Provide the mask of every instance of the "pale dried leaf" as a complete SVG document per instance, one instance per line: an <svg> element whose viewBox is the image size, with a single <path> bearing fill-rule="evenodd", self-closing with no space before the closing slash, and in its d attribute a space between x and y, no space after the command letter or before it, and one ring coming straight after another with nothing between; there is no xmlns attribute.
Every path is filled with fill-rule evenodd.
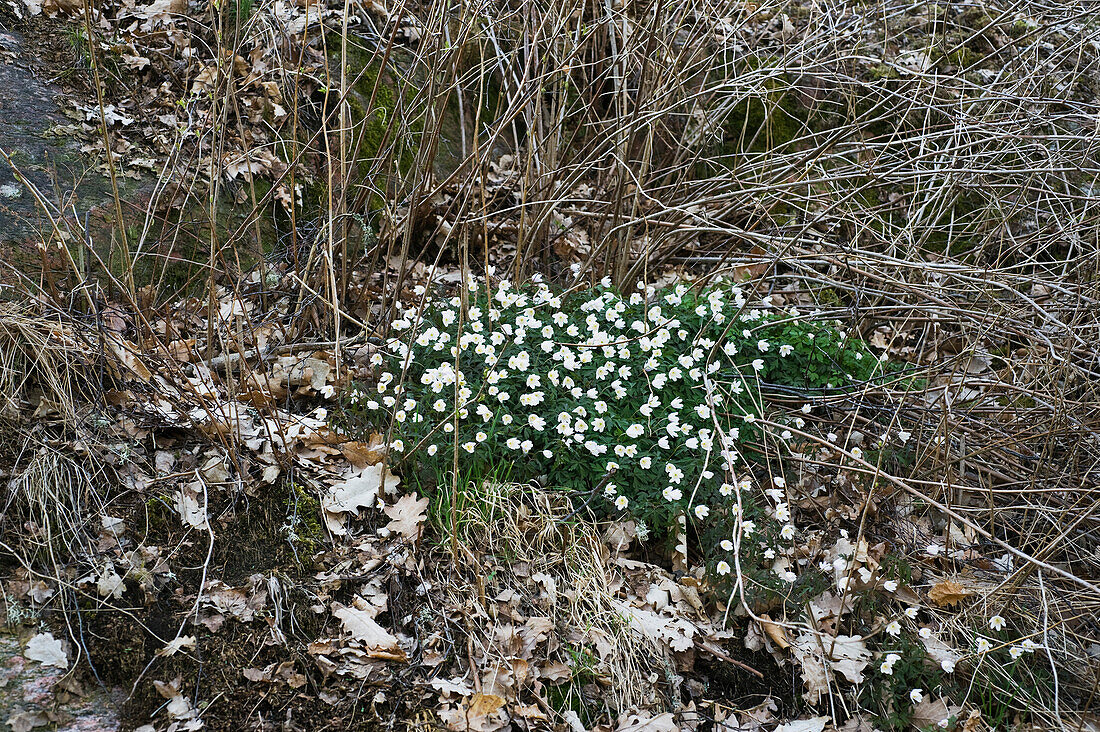
<svg viewBox="0 0 1100 732"><path fill-rule="evenodd" d="M464 732L496 732L510 727L508 715L504 708L505 700L497 695L477 693L461 703L458 707L440 710L437 714L449 729Z"/></svg>
<svg viewBox="0 0 1100 732"><path fill-rule="evenodd" d="M910 724L913 729L921 730L930 727L939 728L941 721L959 715L962 707L951 705L946 698L926 698L913 707Z"/></svg>
<svg viewBox="0 0 1100 732"><path fill-rule="evenodd" d="M614 732L678 732L682 728L676 723L672 714L667 712L654 716L643 716L636 714L629 715L621 719L616 727Z"/></svg>
<svg viewBox="0 0 1100 732"><path fill-rule="evenodd" d="M320 500L326 515L325 518L330 530L339 535L346 533L341 520L332 514L354 513L363 507L372 507L376 505L380 494L394 492L401 479L389 472L382 463L367 466L342 483L337 484Z"/></svg>
<svg viewBox="0 0 1100 732"><path fill-rule="evenodd" d="M633 607L615 600L615 607L628 621L632 629L654 641L678 651L686 650L694 645L693 637L698 630L692 623L682 618L677 618L661 615L651 611Z"/></svg>
<svg viewBox="0 0 1100 732"><path fill-rule="evenodd" d="M427 497L417 498L413 493L402 496L393 506L389 506L383 511L391 520L386 528L393 533L410 538L414 541L419 540L426 517L426 511L430 501Z"/></svg>
<svg viewBox="0 0 1100 732"><path fill-rule="evenodd" d="M774 732L822 732L831 719L828 717L822 716L794 721L778 726Z"/></svg>
<svg viewBox="0 0 1100 732"><path fill-rule="evenodd" d="M38 711L19 711L7 718L6 723L11 728L11 732L30 732L33 728L47 726L50 722L45 713Z"/></svg>
<svg viewBox="0 0 1100 732"><path fill-rule="evenodd" d="M196 637L191 634L186 636L179 636L168 642L166 646L158 651L156 655L161 656L171 656L185 649L194 649L196 644Z"/></svg>
<svg viewBox="0 0 1100 732"><path fill-rule="evenodd" d="M349 634L366 647L372 657L394 660L405 660L405 653L399 646L397 638L380 626L366 611L351 607L338 606L333 612L334 616L341 620L344 628Z"/></svg>
<svg viewBox="0 0 1100 732"><path fill-rule="evenodd" d="M38 634L31 638L26 647L23 654L27 659L39 662L46 666L52 666L64 669L68 667L68 660L62 642L54 637L50 632Z"/></svg>

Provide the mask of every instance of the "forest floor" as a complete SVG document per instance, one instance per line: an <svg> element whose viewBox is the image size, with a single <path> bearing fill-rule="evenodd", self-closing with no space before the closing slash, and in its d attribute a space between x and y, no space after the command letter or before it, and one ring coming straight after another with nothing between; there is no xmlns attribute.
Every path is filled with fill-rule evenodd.
<svg viewBox="0 0 1100 732"><path fill-rule="evenodd" d="M1100 25L1085 3L930 2L586 3L307 2L0 0L0 247L4 251L0 304L0 730L376 729L841 732L904 730L1100 730L1100 122ZM760 504L758 527L790 525L795 538L749 562L742 503L689 505L661 531L644 494L600 497L619 466L568 487L532 456L461 467L437 481L397 437L413 433L398 402L364 418L360 394L386 386L382 363L415 341L393 327L440 304L476 321L474 299L542 283L581 299L612 291L642 310L710 291L721 274L739 292L733 317L819 325L839 344L811 346L831 360L871 354L897 377L817 384L809 367L756 381L764 423L735 495ZM720 516L735 521L738 556L716 557L709 529ZM782 357L756 331L744 339L762 360ZM621 379L631 389L651 370L638 364ZM422 345L451 336L446 315Z"/></svg>

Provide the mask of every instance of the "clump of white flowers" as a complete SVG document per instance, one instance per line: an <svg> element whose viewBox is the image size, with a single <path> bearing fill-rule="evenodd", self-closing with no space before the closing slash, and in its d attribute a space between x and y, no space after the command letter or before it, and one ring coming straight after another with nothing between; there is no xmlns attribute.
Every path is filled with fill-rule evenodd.
<svg viewBox="0 0 1100 732"><path fill-rule="evenodd" d="M414 463L427 484L450 484L456 453L461 476L472 480L506 471L511 480L527 481L543 475L550 486L572 491L605 514L632 516L658 535L667 534L682 516L695 523L716 580L753 564L767 580L761 584L781 589L796 579L787 562L772 561L788 552L799 528L784 495L766 496L754 475L770 411L762 395L770 384L815 394L827 388L847 389L879 374L882 366L861 341L844 337L835 323L823 322L819 314L783 310L765 301L750 302L742 288L727 282L696 289L682 284L661 291L640 283L625 295L606 282L587 291L558 294L542 282L518 288L505 280L487 288L471 281L467 311L458 297L431 299L402 308L375 366L374 382L356 386L345 402L404 445L400 458ZM777 430L767 435L785 445L793 433Z"/></svg>

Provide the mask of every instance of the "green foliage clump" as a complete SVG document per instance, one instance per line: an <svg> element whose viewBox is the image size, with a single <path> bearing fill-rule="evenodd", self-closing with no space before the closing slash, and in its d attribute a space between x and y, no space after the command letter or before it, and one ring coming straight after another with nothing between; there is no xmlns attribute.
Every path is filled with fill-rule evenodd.
<svg viewBox="0 0 1100 732"><path fill-rule="evenodd" d="M582 505L601 515L631 516L657 538L673 536L681 520L690 521L706 547L718 581L730 574L732 564L766 566L797 533L777 475L767 491L750 468L766 451L780 455L794 438L790 429L804 426L801 416L771 419L762 394L770 389L789 395L849 390L881 373L881 364L864 343L810 314L776 308L768 302L749 304L742 289L728 282L694 289L682 284L660 291L644 286L625 296L606 281L594 289L558 294L542 283L518 289L504 281L486 294L472 281L469 307L464 311L458 297L425 299L421 307L404 308L392 327L397 334L373 358L378 380L371 386L357 385L344 396L345 412L362 424L391 431L392 449L402 470L427 490L452 483L457 461L459 484L504 472L514 481L536 480L576 493ZM794 582L793 572L767 573L770 583Z"/></svg>

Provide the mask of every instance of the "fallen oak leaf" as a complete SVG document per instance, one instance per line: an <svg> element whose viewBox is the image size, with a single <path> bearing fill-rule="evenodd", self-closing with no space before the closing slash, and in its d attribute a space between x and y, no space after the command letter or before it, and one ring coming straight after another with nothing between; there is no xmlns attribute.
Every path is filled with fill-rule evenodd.
<svg viewBox="0 0 1100 732"><path fill-rule="evenodd" d="M68 661L62 642L54 637L51 632L37 634L28 642L23 654L27 659L40 662L45 666L53 666L64 669L68 667Z"/></svg>
<svg viewBox="0 0 1100 732"><path fill-rule="evenodd" d="M340 535L346 534L341 513L356 513L361 507L371 507L376 505L380 493L394 493L401 479L394 475L380 462L366 467L342 483L333 486L330 492L321 497L321 502L327 527L333 534Z"/></svg>
<svg viewBox="0 0 1100 732"><path fill-rule="evenodd" d="M776 728L775 732L823 732L827 724L831 721L830 717L826 717L822 716L798 720L781 725Z"/></svg>
<svg viewBox="0 0 1100 732"><path fill-rule="evenodd" d="M942 607L954 605L972 596L974 594L960 583L953 581L947 580L940 582L933 586L929 592L929 597L937 606Z"/></svg>
<svg viewBox="0 0 1100 732"><path fill-rule="evenodd" d="M406 656L404 650L400 648L397 638L391 634L376 622L367 611L351 607L342 606L335 602L333 612L334 616L340 619L344 628L351 636L364 645L369 656L385 660L406 661Z"/></svg>
<svg viewBox="0 0 1100 732"><path fill-rule="evenodd" d="M407 494L399 499L395 505L384 508L384 512L391 520L386 528L391 532L410 538L414 541L418 541L423 530L423 525L426 519L426 510L429 504L429 499L425 497L419 499L413 494Z"/></svg>
<svg viewBox="0 0 1100 732"><path fill-rule="evenodd" d="M191 649L195 648L197 638L191 634L184 636L179 636L169 641L165 647L157 651L155 655L164 657L171 656L186 648Z"/></svg>
<svg viewBox="0 0 1100 732"><path fill-rule="evenodd" d="M437 714L449 729L470 732L494 732L510 727L508 713L503 709L506 700L493 694L476 693L456 708L442 710Z"/></svg>

